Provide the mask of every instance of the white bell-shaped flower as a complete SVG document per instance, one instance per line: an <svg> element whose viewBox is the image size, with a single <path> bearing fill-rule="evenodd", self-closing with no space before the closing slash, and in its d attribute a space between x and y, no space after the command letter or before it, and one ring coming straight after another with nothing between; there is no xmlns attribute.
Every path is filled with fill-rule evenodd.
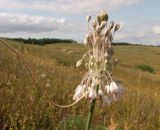
<svg viewBox="0 0 160 130"><path fill-rule="evenodd" d="M88 97L90 101L91 99L91 101L97 97L97 94L96 89L93 88L89 88L89 92Z"/></svg>
<svg viewBox="0 0 160 130"><path fill-rule="evenodd" d="M77 100L85 94L86 90L86 86L84 85L78 85L78 86L75 91L75 95L73 96L73 100L77 101Z"/></svg>

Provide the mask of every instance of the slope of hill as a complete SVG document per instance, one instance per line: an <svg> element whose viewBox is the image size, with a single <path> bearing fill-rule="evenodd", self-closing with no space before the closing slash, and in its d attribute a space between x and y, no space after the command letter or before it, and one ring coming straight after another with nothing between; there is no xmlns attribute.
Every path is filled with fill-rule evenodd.
<svg viewBox="0 0 160 130"><path fill-rule="evenodd" d="M9 127L15 129L39 129L82 130L85 126L85 122L87 115L88 107L86 99L72 107L63 109L62 108L52 107L47 101L46 95L43 93L46 92L48 96L58 104L71 104L75 88L80 82L82 77L86 70L83 65L80 69L75 68L76 61L85 53L86 49L80 44L66 44L66 43L41 46L26 44L20 44L14 41L2 39L8 44L16 49L23 59L19 57L0 42L0 117L0 129ZM160 47L139 46L127 45L125 46L115 46L115 54L114 59L119 58L119 64L113 70L114 78L121 80L125 87L125 93L121 100L106 107L101 108L99 103L97 103L93 119L93 129L100 130L113 126L119 129L130 130L158 130L160 127L160 63ZM151 73L140 69L136 66L142 66L146 65L153 69L155 73Z"/></svg>

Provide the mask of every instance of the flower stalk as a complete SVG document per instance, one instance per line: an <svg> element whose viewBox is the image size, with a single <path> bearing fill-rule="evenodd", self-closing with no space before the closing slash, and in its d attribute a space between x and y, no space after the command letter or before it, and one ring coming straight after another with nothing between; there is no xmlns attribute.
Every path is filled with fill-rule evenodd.
<svg viewBox="0 0 160 130"><path fill-rule="evenodd" d="M91 103L90 104L89 113L86 126L86 130L89 130L91 125L92 118L94 109L96 103L96 99L93 99Z"/></svg>
<svg viewBox="0 0 160 130"><path fill-rule="evenodd" d="M96 102L96 98L92 100L90 104L89 112L86 126L86 130L89 130L91 125L92 118L94 110L94 109ZM97 84L97 86L96 91L97 93L99 88Z"/></svg>

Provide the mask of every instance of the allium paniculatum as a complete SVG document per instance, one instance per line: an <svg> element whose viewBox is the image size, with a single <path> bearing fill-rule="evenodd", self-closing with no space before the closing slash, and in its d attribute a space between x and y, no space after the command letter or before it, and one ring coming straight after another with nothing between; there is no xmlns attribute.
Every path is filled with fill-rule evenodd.
<svg viewBox="0 0 160 130"><path fill-rule="evenodd" d="M90 101L94 100L92 99L97 99L101 100L102 104L105 105L109 104L114 101L118 101L116 100L121 96L123 92L123 88L121 83L112 79L112 57L114 53L114 49L112 45L113 37L114 33L120 28L120 24L115 24L112 20L109 24L108 21L108 14L104 12L102 12L97 16L96 20L93 20L92 25L93 29L91 30L89 27L91 19L91 16L86 16L86 20L88 23L88 33L85 38L84 40L84 44L86 47L88 51L79 61L77 61L76 67L80 67L82 63L84 63L86 68L88 71L84 76L81 82L78 86L75 91L75 94L73 98L76 101L83 96L84 96Z"/></svg>

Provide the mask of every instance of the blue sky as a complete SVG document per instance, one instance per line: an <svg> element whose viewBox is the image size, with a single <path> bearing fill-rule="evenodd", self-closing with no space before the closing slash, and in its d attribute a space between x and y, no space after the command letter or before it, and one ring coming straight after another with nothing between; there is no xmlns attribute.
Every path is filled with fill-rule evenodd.
<svg viewBox="0 0 160 130"><path fill-rule="evenodd" d="M0 0L0 37L22 37L26 38L31 37L40 38L44 37L55 38L68 38L76 40L82 42L86 34L87 30L87 25L85 21L85 16L91 15L94 19L99 11L105 11L109 13L109 21L113 20L114 21L122 24L122 29L115 35L114 42L127 42L145 44L149 44L160 45L160 0L80 0L19 0Z"/></svg>

